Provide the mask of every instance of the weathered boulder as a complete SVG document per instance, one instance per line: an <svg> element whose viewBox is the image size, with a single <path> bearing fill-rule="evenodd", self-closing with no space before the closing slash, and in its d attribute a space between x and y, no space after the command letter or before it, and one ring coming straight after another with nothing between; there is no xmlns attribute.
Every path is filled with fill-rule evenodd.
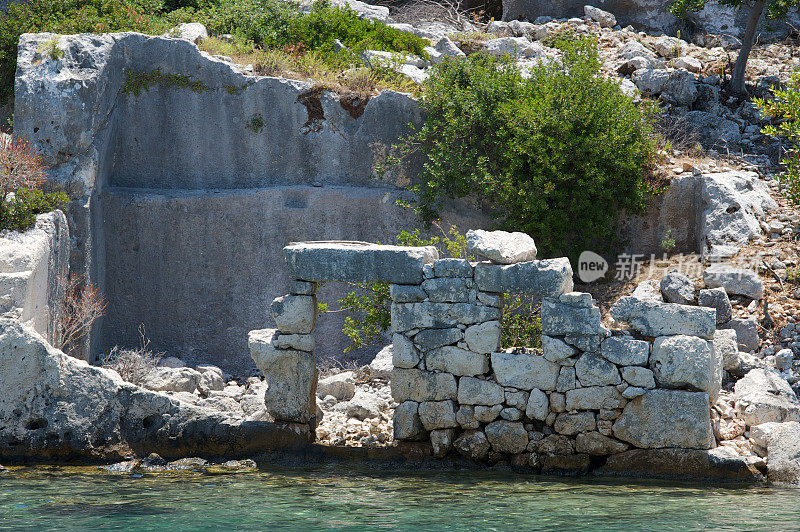
<svg viewBox="0 0 800 532"><path fill-rule="evenodd" d="M463 405L486 405L490 406L499 405L504 401L505 397L503 388L496 383L472 377L462 377L459 381L457 398L459 403Z"/></svg>
<svg viewBox="0 0 800 532"><path fill-rule="evenodd" d="M654 373L656 382L661 386L669 388L687 388L691 390L707 392L711 401L715 402L721 387L723 359L721 353L717 353L713 348L713 343L697 337L681 335L659 337L655 339L650 358L650 366Z"/></svg>
<svg viewBox="0 0 800 532"><path fill-rule="evenodd" d="M582 355L575 364L576 375L582 386L597 386L616 385L621 383L620 376L616 366L597 354L589 352Z"/></svg>
<svg viewBox="0 0 800 532"><path fill-rule="evenodd" d="M653 372L649 369L638 366L627 366L620 369L623 380L632 386L648 389L656 388L655 381Z"/></svg>
<svg viewBox="0 0 800 532"><path fill-rule="evenodd" d="M166 458L205 455L222 455L236 457L308 442L309 430L296 432L272 423L257 421L245 422L241 417L191 405L160 392L150 391L125 382L113 371L88 365L53 348L33 329L13 319L0 318L0 424L0 456L4 459L32 459L39 460L85 458L97 460L120 459L133 453L141 456L155 452Z"/></svg>
<svg viewBox="0 0 800 532"><path fill-rule="evenodd" d="M371 377L375 378L390 379L394 367L392 362L394 357L393 352L393 344L390 344L381 349L376 355L369 365L370 373Z"/></svg>
<svg viewBox="0 0 800 532"><path fill-rule="evenodd" d="M273 342L276 348L283 349L295 349L308 352L313 352L315 347L314 339L312 335L308 334L281 334L274 338Z"/></svg>
<svg viewBox="0 0 800 532"><path fill-rule="evenodd" d="M200 23L181 23L164 36L175 37L190 41L195 44L198 44L209 37L208 32L205 26Z"/></svg>
<svg viewBox="0 0 800 532"><path fill-rule="evenodd" d="M434 262L438 257L438 252L435 247L416 247L392 246L354 242L307 242L292 244L284 248L286 259L290 274L295 278L310 281L370 282L383 282L399 284L419 284L422 280L422 266Z"/></svg>
<svg viewBox="0 0 800 532"><path fill-rule="evenodd" d="M525 414L528 418L543 421L546 419L549 413L549 398L544 392L538 389L533 389L530 393L528 401L525 410Z"/></svg>
<svg viewBox="0 0 800 532"><path fill-rule="evenodd" d="M382 410L386 410L388 406L385 400L372 393L369 393L363 390L357 390L352 398L347 402L346 411L348 417L363 420L379 417Z"/></svg>
<svg viewBox="0 0 800 532"><path fill-rule="evenodd" d="M704 174L701 192L705 208L702 214L701 226L703 240L710 245L741 245L757 238L761 235L760 221L765 219L765 214L777 207L777 203L772 199L768 185L755 172L739 171ZM695 111L687 115L686 122L702 129L702 121L694 114L703 112ZM724 138L719 131L704 129L716 139ZM711 125L727 122L712 115L709 120ZM733 124L737 135L739 125Z"/></svg>
<svg viewBox="0 0 800 532"><path fill-rule="evenodd" d="M422 289L426 292L428 301L439 302L467 302L469 298L469 290L464 279L458 278L434 278L425 280L422 285Z"/></svg>
<svg viewBox="0 0 800 532"><path fill-rule="evenodd" d="M435 277L452 277L465 278L472 277L473 273L473 268L469 261L465 259L451 258L444 258L434 261L433 266Z"/></svg>
<svg viewBox="0 0 800 532"><path fill-rule="evenodd" d="M394 438L397 440L415 440L420 438L425 435L425 430L421 422L418 412L419 403L414 401L404 401L395 408L393 422Z"/></svg>
<svg viewBox="0 0 800 532"><path fill-rule="evenodd" d="M661 36L653 41L652 45L657 54L665 58L675 58L680 56L682 50L687 44L686 42L674 37L666 36Z"/></svg>
<svg viewBox="0 0 800 532"><path fill-rule="evenodd" d="M623 452L629 448L629 445L613 438L603 435L597 432L584 432L577 435L575 443L575 450L579 453L586 453L591 455L606 456Z"/></svg>
<svg viewBox="0 0 800 532"><path fill-rule="evenodd" d="M579 388L566 391L566 397L565 408L568 410L588 410L611 409L619 408L624 400L615 386L598 386L594 387Z"/></svg>
<svg viewBox="0 0 800 532"><path fill-rule="evenodd" d="M629 323L634 328L646 336L661 336L681 334L711 339L716 328L716 313L711 309L684 305L661 303L640 299L630 296L623 296L610 308L610 313L615 320Z"/></svg>
<svg viewBox="0 0 800 532"><path fill-rule="evenodd" d="M491 446L484 432L477 430L465 430L454 442L455 449L462 455L467 458L478 461L485 460L488 456Z"/></svg>
<svg viewBox="0 0 800 532"><path fill-rule="evenodd" d="M497 308L468 303L436 303L427 301L416 303L393 303L390 310L392 327L394 332L402 332L420 328L451 328L460 325L471 325L477 323L499 319L501 311Z"/></svg>
<svg viewBox="0 0 800 532"><path fill-rule="evenodd" d="M728 329L721 329L714 332L713 346L716 355L722 357L723 370L730 371L735 369L739 362L737 340L735 331Z"/></svg>
<svg viewBox="0 0 800 532"><path fill-rule="evenodd" d="M760 425L752 432L758 432L760 442L767 450L767 459L768 477L770 481L796 484L800 483L800 423L795 421L781 423L773 422Z"/></svg>
<svg viewBox="0 0 800 532"><path fill-rule="evenodd" d="M526 448L529 440L527 431L524 428L523 424L519 422L503 421L490 422L485 428L486 437L494 450L501 453L515 454L523 452Z"/></svg>
<svg viewBox="0 0 800 532"><path fill-rule="evenodd" d="M545 298L542 303L541 316L543 334L553 336L576 335L605 335L607 331L602 327L600 310L593 302L590 294L568 293L556 298Z"/></svg>
<svg viewBox="0 0 800 532"><path fill-rule="evenodd" d="M264 376L268 386L265 396L265 404L268 412L278 420L305 423L312 419L316 413L315 395L317 383L317 370L313 353L288 349L277 349L272 342L278 332L274 329L250 331L249 340L251 357Z"/></svg>
<svg viewBox="0 0 800 532"><path fill-rule="evenodd" d="M763 480L763 476L750 458L735 454L723 446L708 450L674 448L652 449L633 449L609 456L604 465L595 470L598 475L644 478L659 478L676 479L742 481L750 482Z"/></svg>
<svg viewBox="0 0 800 532"><path fill-rule="evenodd" d="M643 395L632 399L625 407L622 413L613 426L613 436L641 448L673 447L703 449L710 449L715 443L711 424L709 399L707 393L664 390L649 390Z"/></svg>
<svg viewBox="0 0 800 532"><path fill-rule="evenodd" d="M317 384L317 396L323 398L329 395L334 397L339 401L348 401L353 398L355 391L355 386L354 373L351 371L346 371L320 379Z"/></svg>
<svg viewBox="0 0 800 532"><path fill-rule="evenodd" d="M155 391L184 392L194 393L198 387L202 375L196 370L186 367L178 368L158 367L152 369L142 381L141 386L147 389Z"/></svg>
<svg viewBox="0 0 800 532"><path fill-rule="evenodd" d="M611 13L590 5L585 5L583 9L586 16L599 24L602 28L613 28L617 23L616 17Z"/></svg>
<svg viewBox="0 0 800 532"><path fill-rule="evenodd" d="M432 401L420 403L418 412L421 421L426 430L444 429L458 427L456 416L455 402L451 400L446 401Z"/></svg>
<svg viewBox="0 0 800 532"><path fill-rule="evenodd" d="M392 346L392 362L393 368L415 368L420 361L421 355L419 351L411 340L402 334L393 334L392 338L393 342Z"/></svg>
<svg viewBox="0 0 800 532"><path fill-rule="evenodd" d="M537 249L533 239L525 233L517 232L470 230L466 234L468 250L497 264L511 264L530 261L536 259ZM498 39L491 42L496 43L503 40ZM526 43L531 44L525 39L520 39Z"/></svg>
<svg viewBox="0 0 800 532"><path fill-rule="evenodd" d="M734 148L740 144L742 137L739 126L736 122L721 117L715 114L699 110L688 112L682 119L686 126L687 132L697 138L701 145L709 149L725 149ZM703 175L705 179L718 174ZM719 234L726 230L717 227Z"/></svg>
<svg viewBox="0 0 800 532"><path fill-rule="evenodd" d="M434 457L438 458L442 458L448 454L453 448L455 433L455 429L449 428L451 429L439 429L431 431L430 438Z"/></svg>
<svg viewBox="0 0 800 532"><path fill-rule="evenodd" d="M660 288L664 298L669 303L674 303L687 305L693 303L695 299L694 286L691 280L685 275L675 272L668 272L662 279L660 283Z"/></svg>
<svg viewBox="0 0 800 532"><path fill-rule="evenodd" d="M763 296L764 289L763 282L757 272L747 269L737 268L728 264L713 264L704 270L703 275L703 282L710 288L723 287L727 293L742 295L752 299L760 300Z"/></svg>
<svg viewBox="0 0 800 532"><path fill-rule="evenodd" d="M698 305L705 307L714 308L716 312L716 322L718 326L731 320L732 312L732 305L724 287L718 287L716 288L700 290L698 298Z"/></svg>
<svg viewBox="0 0 800 532"><path fill-rule="evenodd" d="M565 412L559 414L555 420L553 428L557 433L565 435L575 435L582 432L593 431L596 427L594 414L591 412L583 412L569 413Z"/></svg>
<svg viewBox="0 0 800 532"><path fill-rule="evenodd" d="M577 352L575 348L562 340L544 334L541 336L542 346L542 352L544 357L548 360L556 363L569 358Z"/></svg>
<svg viewBox="0 0 800 532"><path fill-rule="evenodd" d="M443 329L426 329L421 331L415 335L413 341L422 350L427 351L447 345L455 344L464 338L461 330L455 327Z"/></svg>
<svg viewBox="0 0 800 532"><path fill-rule="evenodd" d="M774 370L764 369L753 369L735 384L733 396L735 407L739 415L744 419L747 426L753 426L770 422L800 421L800 402L787 382Z"/></svg>
<svg viewBox="0 0 800 532"><path fill-rule="evenodd" d="M572 291L573 285L572 277L573 273L568 259L564 258L524 262L508 265L500 265L485 263L478 263L475 268L475 284L479 290L489 292L526 294L537 297L554 297L560 294Z"/></svg>
<svg viewBox="0 0 800 532"><path fill-rule="evenodd" d="M760 344L760 339L758 333L758 325L755 319L751 318L735 318L730 320L726 323L720 326L721 329L730 329L735 331L739 349L748 352L758 351Z"/></svg>

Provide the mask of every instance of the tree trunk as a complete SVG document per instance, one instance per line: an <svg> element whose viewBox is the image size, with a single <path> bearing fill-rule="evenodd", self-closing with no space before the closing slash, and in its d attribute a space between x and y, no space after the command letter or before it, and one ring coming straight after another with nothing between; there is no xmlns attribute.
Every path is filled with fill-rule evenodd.
<svg viewBox="0 0 800 532"><path fill-rule="evenodd" d="M730 87L731 91L737 94L746 94L745 83L745 74L747 63L753 44L757 27L766 4L766 0L756 0L751 8L745 32L742 41L742 46L737 58L731 80Z"/></svg>

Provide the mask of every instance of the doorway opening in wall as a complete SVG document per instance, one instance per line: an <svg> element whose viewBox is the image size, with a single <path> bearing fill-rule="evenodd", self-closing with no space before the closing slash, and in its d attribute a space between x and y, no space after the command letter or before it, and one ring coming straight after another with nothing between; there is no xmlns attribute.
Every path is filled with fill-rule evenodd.
<svg viewBox="0 0 800 532"><path fill-rule="evenodd" d="M389 285L384 283L357 283L327 282L317 284L317 300L319 315L315 330L317 366L319 374L317 389L317 441L323 444L366 447L386 445L393 441L393 421L395 405L391 395L392 347L390 316Z"/></svg>

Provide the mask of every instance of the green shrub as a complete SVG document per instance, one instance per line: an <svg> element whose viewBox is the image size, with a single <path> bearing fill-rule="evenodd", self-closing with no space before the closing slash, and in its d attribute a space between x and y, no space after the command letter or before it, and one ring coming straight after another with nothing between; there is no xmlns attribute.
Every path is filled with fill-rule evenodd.
<svg viewBox="0 0 800 532"><path fill-rule="evenodd" d="M435 220L446 198L468 197L489 210L500 228L526 232L534 237L543 255L571 254L594 243L615 243L616 216L620 210L641 211L654 188L646 180L657 150L653 125L656 112L654 105L636 106L614 81L601 77L596 41L589 39L575 41L563 40L555 44L563 51L563 67L543 64L533 69L530 80L524 80L514 63L478 52L464 60L451 60L438 65L425 83L422 104L427 116L425 124L403 144L404 152L422 149L426 157L420 183L411 188L415 194L414 206L425 220Z"/></svg>
<svg viewBox="0 0 800 532"><path fill-rule="evenodd" d="M0 230L10 229L16 231L24 231L35 223L37 215L49 212L62 207L69 202L69 198L63 193L45 193L38 189L23 188L16 191L12 199L0 202Z"/></svg>
<svg viewBox="0 0 800 532"><path fill-rule="evenodd" d="M163 3L159 0L33 0L26 3L14 3L9 5L6 13L0 13L0 102L12 95L17 56L17 48L20 35L27 32L50 32L62 34L71 34L87 32L139 31L144 33L159 34L165 32L171 24L164 16Z"/></svg>
<svg viewBox="0 0 800 532"><path fill-rule="evenodd" d="M770 125L763 130L765 134L785 137L790 143L787 155L781 162L788 168L781 176L781 182L786 188L786 196L793 205L800 205L800 71L795 71L785 88L771 88L772 99L758 98L753 100L765 115L781 120L777 126Z"/></svg>

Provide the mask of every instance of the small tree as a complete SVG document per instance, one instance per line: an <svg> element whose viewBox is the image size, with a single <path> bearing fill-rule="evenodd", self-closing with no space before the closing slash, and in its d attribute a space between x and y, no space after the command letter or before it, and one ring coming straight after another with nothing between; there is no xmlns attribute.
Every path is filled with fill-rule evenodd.
<svg viewBox="0 0 800 532"><path fill-rule="evenodd" d="M745 74L747 63L753 44L758 24L763 14L766 13L766 18L770 20L782 19L786 17L790 8L794 6L800 5L800 0L719 0L720 4L738 7L749 10L748 20L742 40L742 45L735 64L729 87L731 91L740 94L746 94L745 81ZM671 4L670 9L673 14L680 17L686 17L689 13L700 11L709 0L676 0Z"/></svg>
<svg viewBox="0 0 800 532"><path fill-rule="evenodd" d="M777 124L768 126L762 131L768 135L784 137L789 143L785 158L781 161L786 167L786 172L781 175L781 180L786 188L786 196L793 205L800 206L800 71L796 71L788 82L785 88L770 88L772 98L756 98L754 101L764 114L773 118Z"/></svg>
<svg viewBox="0 0 800 532"><path fill-rule="evenodd" d="M60 281L65 287L64 299L56 323L56 337L53 345L71 355L79 346L81 341L89 332L94 322L105 314L107 304L102 294L96 285L85 282L84 276L74 276L60 273Z"/></svg>

